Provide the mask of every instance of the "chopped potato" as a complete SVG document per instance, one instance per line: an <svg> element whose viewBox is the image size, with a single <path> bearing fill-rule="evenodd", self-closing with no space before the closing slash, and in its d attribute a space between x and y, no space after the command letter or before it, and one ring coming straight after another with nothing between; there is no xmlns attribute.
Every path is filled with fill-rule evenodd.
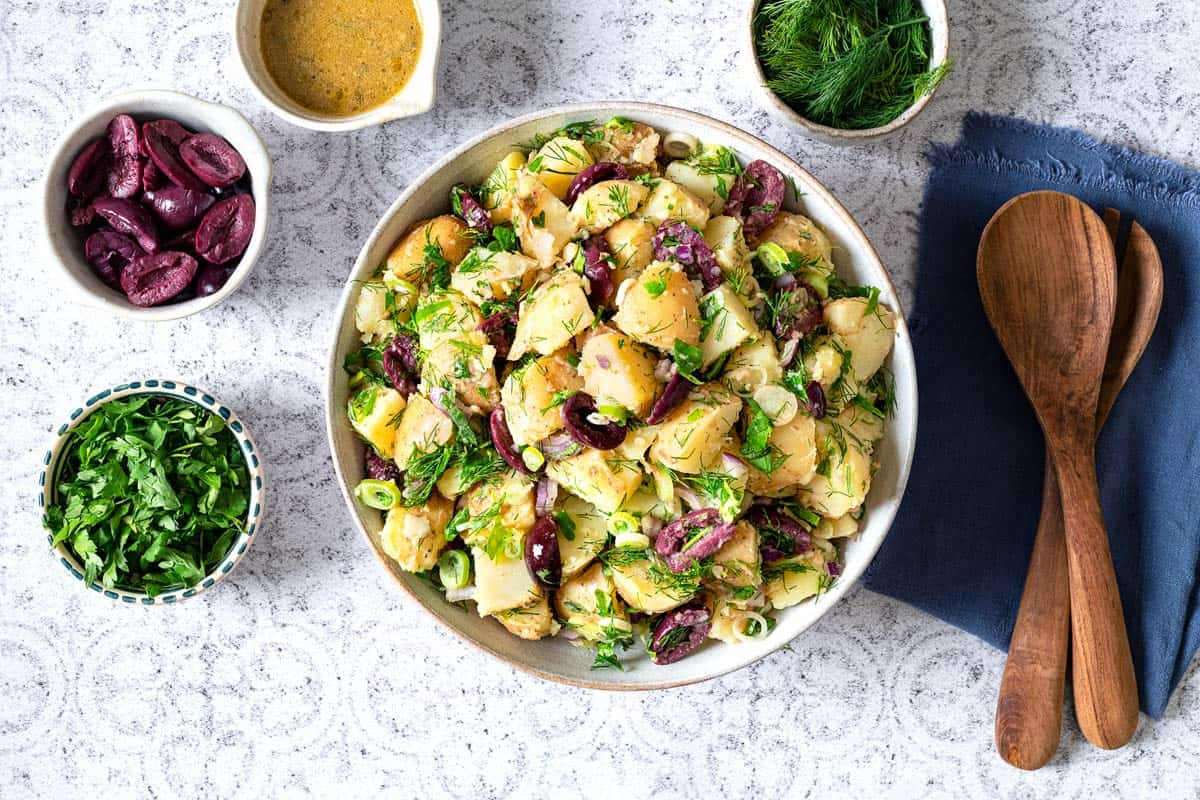
<svg viewBox="0 0 1200 800"><path fill-rule="evenodd" d="M510 432L516 445L534 444L563 428L562 405L566 396L583 387L583 381L562 352L536 359L521 369L513 371L506 380L501 395Z"/></svg>
<svg viewBox="0 0 1200 800"><path fill-rule="evenodd" d="M769 442L775 452L786 459L768 475L751 465L749 487L754 494L774 497L794 494L799 485L809 482L814 477L817 460L816 428L813 418L803 413L798 413L788 423L772 428Z"/></svg>
<svg viewBox="0 0 1200 800"><path fill-rule="evenodd" d="M522 556L511 558L501 552L493 559L480 547L472 547L476 592L474 597L479 616L493 615L500 612L529 606L544 598L543 592L535 582Z"/></svg>
<svg viewBox="0 0 1200 800"><path fill-rule="evenodd" d="M859 527L859 522L850 513L836 518L822 518L812 532L813 536L825 540L849 537L857 534Z"/></svg>
<svg viewBox="0 0 1200 800"><path fill-rule="evenodd" d="M831 301L825 306L824 313L825 322L833 333L840 336L851 356L852 383L856 388L869 380L885 361L891 350L895 336L895 321L892 312L881 304L859 297L849 297Z"/></svg>
<svg viewBox="0 0 1200 800"><path fill-rule="evenodd" d="M387 269L394 276L417 285L423 284L431 272L438 267L438 259L444 259L451 268L456 265L464 258L474 241L467 232L468 228L463 221L451 215L443 215L416 224L397 243L387 257Z"/></svg>
<svg viewBox="0 0 1200 800"><path fill-rule="evenodd" d="M547 142L535 153L530 157L527 167L553 194L559 200L565 198L570 185L576 174L595 162L583 142L566 136L556 136Z"/></svg>
<svg viewBox="0 0 1200 800"><path fill-rule="evenodd" d="M583 638L594 641L604 637L606 629L619 626L629 628L628 616L623 603L617 594L613 581L600 563L596 563L580 574L564 582L555 594L555 608L559 618L569 627L577 631ZM603 613L611 607L611 615Z"/></svg>
<svg viewBox="0 0 1200 800"><path fill-rule="evenodd" d="M781 211L771 225L752 238L750 244L754 249L767 242L776 243L786 251L796 253L814 262L814 265L832 268L832 247L827 235L808 218L800 214Z"/></svg>
<svg viewBox="0 0 1200 800"><path fill-rule="evenodd" d="M707 204L691 192L671 180L660 180L647 197L640 211L642 216L658 225L668 219L682 220L697 230L703 230L709 218L709 210Z"/></svg>
<svg viewBox="0 0 1200 800"><path fill-rule="evenodd" d="M568 494L559 501L558 534L563 580L573 577L585 569L603 549L608 539L607 518L588 502Z"/></svg>
<svg viewBox="0 0 1200 800"><path fill-rule="evenodd" d="M855 443L847 440L839 425L830 420L818 420L816 424L816 443L818 456L821 460L813 478L799 490L798 496L805 505L825 517L839 517L860 507L869 490L872 477L872 466L869 455Z"/></svg>
<svg viewBox="0 0 1200 800"><path fill-rule="evenodd" d="M429 352L442 343L478 329L478 325L482 322L482 316L477 307L469 301L467 297L455 290L441 290L422 296L413 317L417 328L420 347Z"/></svg>
<svg viewBox="0 0 1200 800"><path fill-rule="evenodd" d="M491 345L486 334L474 329L454 338L443 341L425 354L425 359L421 366L421 391L427 395L433 387L444 386L452 390L468 412L477 414L490 412L500 398L500 391L494 368L495 347Z"/></svg>
<svg viewBox="0 0 1200 800"><path fill-rule="evenodd" d="M518 171L526 164L526 154L520 151L512 151L499 162L481 187L481 202L494 225L510 222L513 212L512 202L516 193L517 177Z"/></svg>
<svg viewBox="0 0 1200 800"><path fill-rule="evenodd" d="M885 420L870 410L856 403L849 403L836 411L836 415L831 417L840 425L847 440L855 444L868 454L873 452L875 443L883 436Z"/></svg>
<svg viewBox="0 0 1200 800"><path fill-rule="evenodd" d="M517 190L513 200L513 222L524 254L535 259L542 268L550 267L564 247L576 234L577 228L571 217L569 208L535 176L523 170L517 177Z"/></svg>
<svg viewBox="0 0 1200 800"><path fill-rule="evenodd" d="M760 302L760 289L753 272L750 252L744 238L741 219L725 216L714 216L706 225L703 231L705 242L709 245L720 268L739 297L749 304Z"/></svg>
<svg viewBox="0 0 1200 800"><path fill-rule="evenodd" d="M678 264L671 262L655 262L645 269L639 277L618 293L618 310L612 322L636 340L668 352L672 350L676 338L692 345L698 345L700 340L700 320L698 303L691 282Z"/></svg>
<svg viewBox="0 0 1200 800"><path fill-rule="evenodd" d="M525 475L509 470L499 478L478 484L467 493L465 503L468 511L477 524L470 525L459 533L465 541L472 546L484 546L491 535L497 534L498 538L511 545L512 554L521 552L517 546L536 521L534 483Z"/></svg>
<svg viewBox="0 0 1200 800"><path fill-rule="evenodd" d="M579 370L583 377L583 388L601 404L617 403L641 419L648 415L657 396L661 383L655 375L657 359L647 348L633 341L631 337L617 331L608 330L589 337L582 348Z"/></svg>
<svg viewBox="0 0 1200 800"><path fill-rule="evenodd" d="M719 215L724 209L730 189L737 179L736 175L716 172L706 168L703 169L688 161L678 160L670 163L664 171L664 176L689 191L706 205L709 212L714 215Z"/></svg>
<svg viewBox="0 0 1200 800"><path fill-rule="evenodd" d="M614 285L618 286L629 278L636 278L641 271L653 261L653 239L656 232L656 225L643 219L627 218L618 222L604 232L603 236L614 261Z"/></svg>
<svg viewBox="0 0 1200 800"><path fill-rule="evenodd" d="M760 586L762 579L760 564L759 537L757 530L749 522L741 521L737 523L734 536L719 549L713 558L713 567L711 576L706 582L712 585L733 589L743 589Z"/></svg>
<svg viewBox="0 0 1200 800"><path fill-rule="evenodd" d="M498 612L494 616L507 630L520 638L528 640L536 640L555 635L561 627L553 617L548 600L544 595L530 605Z"/></svg>
<svg viewBox="0 0 1200 800"><path fill-rule="evenodd" d="M831 387L842 375L845 362L844 355L845 347L837 337L819 336L813 338L808 351L803 357L805 372L809 379L820 384L828 397Z"/></svg>
<svg viewBox="0 0 1200 800"><path fill-rule="evenodd" d="M389 280L386 284L383 280L372 280L362 284L355 305L355 327L362 333L362 342L384 341L394 334L398 323L404 323L410 319L417 300L416 288L409 285L403 287L393 280Z"/></svg>
<svg viewBox="0 0 1200 800"><path fill-rule="evenodd" d="M825 568L825 560L820 550L815 549L801 556L789 557L771 563L764 568L765 592L773 607L779 609L793 606L816 595L829 585L830 581Z"/></svg>
<svg viewBox="0 0 1200 800"><path fill-rule="evenodd" d="M617 457L602 451L586 448L579 454L563 460L547 462L546 474L573 495L591 503L604 513L614 513L637 491L644 476L638 464L630 460Z"/></svg>
<svg viewBox="0 0 1200 800"><path fill-rule="evenodd" d="M738 395L747 396L753 393L759 387L777 382L782 378L783 372L772 334L760 331L757 337L745 342L732 352L721 381Z"/></svg>
<svg viewBox="0 0 1200 800"><path fill-rule="evenodd" d="M390 457L394 449L397 433L406 404L405 398L397 391L388 387L372 385L362 389L353 396L349 404L349 419L354 430L380 454L385 457Z"/></svg>
<svg viewBox="0 0 1200 800"><path fill-rule="evenodd" d="M548 281L535 288L529 296L521 302L518 323L508 359L514 361L531 351L546 355L559 350L594 322L595 317L588 300L582 277L569 269L558 272Z"/></svg>
<svg viewBox="0 0 1200 800"><path fill-rule="evenodd" d="M650 190L644 184L628 180L609 180L598 182L579 194L571 209L572 219L576 226L593 234L601 232L620 220L630 216L644 201Z"/></svg>
<svg viewBox="0 0 1200 800"><path fill-rule="evenodd" d="M453 503L434 492L423 506L417 507L398 506L388 511L385 524L380 533L381 546L385 553L396 561L401 568L408 571L422 571L431 569L436 565L439 555L446 545L445 528L453 513Z"/></svg>
<svg viewBox="0 0 1200 800"><path fill-rule="evenodd" d="M677 607L693 597L699 588L698 584L682 578L671 571L657 554L650 550L637 551L616 551L611 567L611 577L618 592L629 608L647 613L658 614Z"/></svg>
<svg viewBox="0 0 1200 800"><path fill-rule="evenodd" d="M651 170L655 168L660 144L660 134L651 127L642 123L627 121L619 121L604 125L599 141L587 143L587 147L593 159L597 162L608 161Z"/></svg>
<svg viewBox="0 0 1200 800"><path fill-rule="evenodd" d="M702 364L706 367L758 334L758 327L752 315L727 281L721 284L701 299L699 307L703 321L701 338Z"/></svg>
<svg viewBox="0 0 1200 800"><path fill-rule="evenodd" d="M723 387L713 382L692 389L687 398L671 412L660 428L656 442L650 449L651 458L657 463L679 472L697 474L713 466L719 461L725 438L738 418L742 405L741 400Z"/></svg>
<svg viewBox="0 0 1200 800"><path fill-rule="evenodd" d="M401 416L394 443L394 460L403 471L414 452L429 452L439 446L448 444L453 436L453 425L447 415L422 394L414 393L408 399L408 403Z"/></svg>
<svg viewBox="0 0 1200 800"><path fill-rule="evenodd" d="M538 268L538 261L519 253L505 252L495 252L483 247L476 247L469 252L452 274L450 284L452 288L460 292L478 306L489 300L503 300L530 287L535 279Z"/></svg>

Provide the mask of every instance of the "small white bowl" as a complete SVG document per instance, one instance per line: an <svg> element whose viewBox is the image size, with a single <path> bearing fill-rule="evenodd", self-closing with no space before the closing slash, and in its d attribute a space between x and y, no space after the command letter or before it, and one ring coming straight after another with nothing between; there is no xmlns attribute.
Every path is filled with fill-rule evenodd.
<svg viewBox="0 0 1200 800"><path fill-rule="evenodd" d="M408 81L396 95L380 106L353 116L337 116L318 113L302 106L291 98L277 85L266 67L261 48L261 19L267 0L239 0L234 19L234 39L239 61L250 85L262 102L283 119L295 125L317 131L332 132L350 131L424 113L432 108L436 97L437 68L440 50L441 20L439 0L414 0L422 31L420 51L415 69Z"/></svg>
<svg viewBox="0 0 1200 800"><path fill-rule="evenodd" d="M773 110L787 121L797 124L812 138L824 143L839 146L862 144L882 139L896 132L913 120L931 101L938 87L921 97L903 113L887 125L868 129L843 129L819 124L797 113L770 89L757 56L754 32L754 17L762 0L751 0L748 5L748 13L744 27L743 49L755 82ZM931 69L947 61L949 50L949 25L948 14L944 0L921 0L921 6L929 20L932 42L930 61Z"/></svg>
<svg viewBox="0 0 1200 800"><path fill-rule="evenodd" d="M43 234L51 265L56 267L64 287L78 303L107 311L129 319L159 321L182 318L216 305L233 292L250 273L263 247L268 231L268 205L272 166L267 148L249 121L233 108L169 90L144 89L130 91L110 97L84 114L60 139L51 154L43 181L42 194ZM239 151L247 165L255 206L255 230L239 264L221 289L211 295L152 307L136 307L123 295L102 282L85 260L82 241L67 217L67 175L74 158L89 141L104 134L109 121L118 113L127 113L142 121L160 118L174 119L191 131L218 133Z"/></svg>
<svg viewBox="0 0 1200 800"><path fill-rule="evenodd" d="M122 589L107 589L97 582L86 584L89 589L111 599L132 605L158 605L171 604L194 596L210 588L225 577L243 557L259 531L264 509L264 472L255 443L237 415L210 394L180 381L148 379L129 382L102 391L88 398L82 405L71 412L67 421L59 426L44 457L39 476L38 505L42 513L54 501L61 456L72 432L76 429L99 407L109 402L135 395L154 394L185 400L221 417L237 442L246 464L249 482L249 499L244 529L235 539L218 565L193 587L168 590L154 596ZM76 580L84 581L84 570L65 542L54 546L52 533L46 537L61 564Z"/></svg>

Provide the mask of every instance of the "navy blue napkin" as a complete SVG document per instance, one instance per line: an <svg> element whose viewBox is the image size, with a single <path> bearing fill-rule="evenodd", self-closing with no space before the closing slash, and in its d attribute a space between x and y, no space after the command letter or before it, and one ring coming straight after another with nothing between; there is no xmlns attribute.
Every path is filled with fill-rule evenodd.
<svg viewBox="0 0 1200 800"><path fill-rule="evenodd" d="M1027 191L1049 189L1075 195L1099 211L1109 206L1136 218L1156 242L1165 272L1164 302L1155 335L1117 402L1097 445L1100 488L1145 713L1159 719L1200 643L1200 293L1200 174L1171 163L1099 142L1077 131L1038 125L1015 119L971 113L965 118L959 143L933 146L928 154L932 167L921 211L917 291L910 321L918 368L920 403L918 439L907 493L894 526L865 578L866 586L920 608L1001 648L1007 647L1017 611L1040 508L1044 444L1035 418L985 316L977 290L975 263L980 235L991 216L1006 200Z"/></svg>

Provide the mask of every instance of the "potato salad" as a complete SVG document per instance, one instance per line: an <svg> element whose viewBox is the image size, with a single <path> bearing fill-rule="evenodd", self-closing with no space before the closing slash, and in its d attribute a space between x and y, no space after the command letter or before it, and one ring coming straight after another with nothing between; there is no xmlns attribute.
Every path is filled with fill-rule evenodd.
<svg viewBox="0 0 1200 800"><path fill-rule="evenodd" d="M771 635L776 610L818 599L841 575L844 545L858 533L876 465L875 450L895 401L885 364L894 340L894 318L873 287L848 285L834 270L831 239L805 215L796 185L764 160L741 164L732 149L618 117L604 122L577 122L513 149L481 184L454 186L444 215L414 223L359 291L355 314L363 345L345 361L350 377L349 421L366 445L366 477L355 490L359 501L385 514L378 545L401 569L425 576L452 602L469 604L524 640L561 635L593 649L596 667L621 667L619 652L641 641L654 663L668 664L686 656L710 638L734 644Z"/></svg>

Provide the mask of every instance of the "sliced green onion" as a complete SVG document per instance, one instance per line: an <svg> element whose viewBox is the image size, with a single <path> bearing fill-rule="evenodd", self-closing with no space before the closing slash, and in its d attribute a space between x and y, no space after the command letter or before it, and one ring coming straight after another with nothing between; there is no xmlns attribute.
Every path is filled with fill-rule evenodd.
<svg viewBox="0 0 1200 800"><path fill-rule="evenodd" d="M620 549L643 550L649 548L651 543L649 537L642 533L638 532L623 532L616 535L615 540L615 547Z"/></svg>
<svg viewBox="0 0 1200 800"><path fill-rule="evenodd" d="M619 424L624 425L627 420L628 412L626 408L619 404L612 404L602 403L597 405L597 412L601 415Z"/></svg>
<svg viewBox="0 0 1200 800"><path fill-rule="evenodd" d="M399 505L401 498L400 490L394 482L374 479L364 479L355 487L355 494L359 501L371 508L386 511Z"/></svg>
<svg viewBox="0 0 1200 800"><path fill-rule="evenodd" d="M465 587L469 584L471 576L471 563L468 554L461 550L448 550L443 553L438 562L439 577L443 586L452 589L460 589Z"/></svg>
<svg viewBox="0 0 1200 800"><path fill-rule="evenodd" d="M515 535L510 535L505 541L503 547L504 555L510 559L515 560L523 558L524 550L524 542L523 538Z"/></svg>
<svg viewBox="0 0 1200 800"><path fill-rule="evenodd" d="M525 446L521 452L522 461L528 469L535 472L541 468L545 463L545 458L541 451L537 448L532 446Z"/></svg>
<svg viewBox="0 0 1200 800"><path fill-rule="evenodd" d="M356 389L370 382L371 376L369 372L365 370L358 370L349 378L349 387L352 389Z"/></svg>
<svg viewBox="0 0 1200 800"><path fill-rule="evenodd" d="M787 252L779 245L773 242L768 242L761 245L754 251L754 255L768 272L773 276L779 276L791 271L791 263Z"/></svg>
<svg viewBox="0 0 1200 800"><path fill-rule="evenodd" d="M618 511L612 514L609 518L607 524L608 531L615 536L619 536L624 533L641 533L641 528L639 519L631 513Z"/></svg>

